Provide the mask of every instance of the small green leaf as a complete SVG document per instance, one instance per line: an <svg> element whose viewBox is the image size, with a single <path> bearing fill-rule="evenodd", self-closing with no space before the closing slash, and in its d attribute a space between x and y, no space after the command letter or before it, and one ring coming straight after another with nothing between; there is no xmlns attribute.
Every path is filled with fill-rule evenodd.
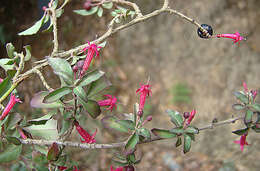
<svg viewBox="0 0 260 171"><path fill-rule="evenodd" d="M173 133L168 130L161 129L155 128L154 127L151 131L154 135L159 137L162 138L172 138L177 136L177 134L175 133Z"/></svg>
<svg viewBox="0 0 260 171"><path fill-rule="evenodd" d="M152 138L151 137L150 131L148 129L144 128L140 128L139 130L138 128L136 133L140 136L142 136L148 139Z"/></svg>
<svg viewBox="0 0 260 171"><path fill-rule="evenodd" d="M70 65L65 59L59 58L47 58L48 62L54 71L54 73L63 79L68 85L72 85L73 84L73 80L74 78L72 69Z"/></svg>
<svg viewBox="0 0 260 171"><path fill-rule="evenodd" d="M58 18L64 13L64 9L60 9L56 10L56 17Z"/></svg>
<svg viewBox="0 0 260 171"><path fill-rule="evenodd" d="M139 140L139 137L135 132L129 139L127 143L126 144L125 149L130 150L134 149L137 144L138 144Z"/></svg>
<svg viewBox="0 0 260 171"><path fill-rule="evenodd" d="M89 10L88 11L84 9L80 10L73 10L73 12L75 12L77 14L84 16L91 15L97 12L98 10L98 6L94 7L93 7Z"/></svg>
<svg viewBox="0 0 260 171"><path fill-rule="evenodd" d="M252 125L252 129L257 133L260 133L260 129L259 126L254 125L253 127Z"/></svg>
<svg viewBox="0 0 260 171"><path fill-rule="evenodd" d="M240 104L233 104L232 107L233 109L238 111L241 110L242 110L246 107L244 105Z"/></svg>
<svg viewBox="0 0 260 171"><path fill-rule="evenodd" d="M62 135L70 128L71 122L70 120L64 120L63 118L61 125L62 126L60 131L59 134L60 135Z"/></svg>
<svg viewBox="0 0 260 171"><path fill-rule="evenodd" d="M47 156L47 160L52 161L56 161L58 159L59 153L60 153L59 148L57 144L57 143L54 142L51 146L49 150L48 151Z"/></svg>
<svg viewBox="0 0 260 171"><path fill-rule="evenodd" d="M16 128L17 124L22 121L23 118L22 117L19 113L12 113L14 114L10 114L7 119L5 123L5 128L3 129L7 130Z"/></svg>
<svg viewBox="0 0 260 171"><path fill-rule="evenodd" d="M8 142L9 142L15 145L21 145L21 143L19 139L15 137L9 136L6 137L6 138Z"/></svg>
<svg viewBox="0 0 260 171"><path fill-rule="evenodd" d="M182 144L182 140L181 137L178 137L178 138L175 145L177 147L181 145Z"/></svg>
<svg viewBox="0 0 260 171"><path fill-rule="evenodd" d="M102 71L98 70L94 70L94 71L88 73L80 80L78 85L82 87L88 85L93 82L96 81L102 77L105 73Z"/></svg>
<svg viewBox="0 0 260 171"><path fill-rule="evenodd" d="M87 96L90 97L94 96L95 95L103 90L108 87L112 85L110 81L104 76L101 77L101 78L96 81L92 82L89 89L88 88Z"/></svg>
<svg viewBox="0 0 260 171"><path fill-rule="evenodd" d="M235 131L233 131L231 132L237 135L241 135L239 136L243 135L248 132L249 128L245 128L243 129L239 129Z"/></svg>
<svg viewBox="0 0 260 171"><path fill-rule="evenodd" d="M101 110L100 107L96 101L90 100L89 100L86 102L80 99L82 98L79 98L79 99L79 103L81 103L86 111L90 114L91 117L95 119L96 118L101 114Z"/></svg>
<svg viewBox="0 0 260 171"><path fill-rule="evenodd" d="M172 133L174 133L178 135L182 135L184 133L184 129L181 127L177 128L174 128L170 130L168 130Z"/></svg>
<svg viewBox="0 0 260 171"><path fill-rule="evenodd" d="M12 43L7 43L6 46L7 53L10 58L13 58L15 55L14 56L15 48Z"/></svg>
<svg viewBox="0 0 260 171"><path fill-rule="evenodd" d="M103 42L97 45L103 48L106 46L106 41ZM100 49L99 48L99 50L100 50Z"/></svg>
<svg viewBox="0 0 260 171"><path fill-rule="evenodd" d="M102 17L103 13L103 8L99 7L97 14L99 17Z"/></svg>
<svg viewBox="0 0 260 171"><path fill-rule="evenodd" d="M72 92L71 88L69 87L63 87L58 89L57 89L51 92L46 96L44 97L43 102L46 103L50 103L55 102L64 96Z"/></svg>
<svg viewBox="0 0 260 171"><path fill-rule="evenodd" d="M86 102L88 101L88 99L86 95L86 93L84 89L82 87L78 86L79 87L75 87L73 90L73 91L75 94L76 95L82 100Z"/></svg>
<svg viewBox="0 0 260 171"><path fill-rule="evenodd" d="M192 139L189 135L185 134L184 135L184 143L183 152L186 153L190 151L191 145L191 141Z"/></svg>
<svg viewBox="0 0 260 171"><path fill-rule="evenodd" d="M116 130L122 132L128 133L129 131L127 127L125 127L117 122L118 120L116 117L112 116L107 116L105 117L101 120L104 127L107 128L111 128Z"/></svg>
<svg viewBox="0 0 260 171"><path fill-rule="evenodd" d="M199 133L199 129L195 127L189 126L183 131L186 133L194 134L198 134Z"/></svg>
<svg viewBox="0 0 260 171"><path fill-rule="evenodd" d="M248 97L242 93L240 92L234 92L235 97L239 100L245 104L248 104L249 102Z"/></svg>
<svg viewBox="0 0 260 171"><path fill-rule="evenodd" d="M57 124L57 120L52 119L48 120L44 125L32 125L28 127L23 128L34 136L40 137L47 140L57 140L58 138Z"/></svg>
<svg viewBox="0 0 260 171"><path fill-rule="evenodd" d="M165 111L167 112L171 119L171 122L174 123L176 127L179 127L183 125L183 119L182 115L178 112L173 110L169 110Z"/></svg>
<svg viewBox="0 0 260 171"><path fill-rule="evenodd" d="M130 164L135 163L136 160L135 155L134 153L131 154L127 156L128 163L132 163Z"/></svg>
<svg viewBox="0 0 260 171"><path fill-rule="evenodd" d="M31 46L29 45L25 45L27 46L24 46L26 53L26 55L24 59L25 61L29 61L31 58Z"/></svg>
<svg viewBox="0 0 260 171"><path fill-rule="evenodd" d="M116 122L118 122L118 123L127 128L131 130L134 130L135 129L135 125L134 122L133 122L130 120L120 120Z"/></svg>
<svg viewBox="0 0 260 171"><path fill-rule="evenodd" d="M19 36L24 35L32 35L37 33L40 29L44 22L45 18L46 15L43 15L43 17L33 25L33 26L22 32L18 33Z"/></svg>
<svg viewBox="0 0 260 171"><path fill-rule="evenodd" d="M0 163L5 163L18 159L18 158L20 155L22 151L22 145L16 146L18 145L12 145L14 144L10 145L6 148L0 153Z"/></svg>
<svg viewBox="0 0 260 171"><path fill-rule="evenodd" d="M102 6L103 8L110 9L113 7L113 2L106 2L108 3L103 3Z"/></svg>
<svg viewBox="0 0 260 171"><path fill-rule="evenodd" d="M125 160L117 160L113 159L113 163L116 165L121 166L125 166L129 163Z"/></svg>
<svg viewBox="0 0 260 171"><path fill-rule="evenodd" d="M43 100L45 96L49 94L49 92L45 91L41 91L43 92L36 93L33 97L30 103L31 106L35 108L58 108L63 107L63 104L60 102L47 103L43 103Z"/></svg>
<svg viewBox="0 0 260 171"><path fill-rule="evenodd" d="M0 60L0 66L6 71L15 69L14 68L14 64L10 64L10 66L8 63L13 61L13 59L5 58L1 59Z"/></svg>
<svg viewBox="0 0 260 171"><path fill-rule="evenodd" d="M248 124L252 123L253 112L251 110L247 110L245 115L244 122L246 125L250 125Z"/></svg>
<svg viewBox="0 0 260 171"><path fill-rule="evenodd" d="M0 97L1 97L8 91L12 84L12 83L9 77L5 78L0 84Z"/></svg>
<svg viewBox="0 0 260 171"><path fill-rule="evenodd" d="M251 107L255 110L259 112L260 112L260 104L256 103L249 106Z"/></svg>
<svg viewBox="0 0 260 171"><path fill-rule="evenodd" d="M53 114L51 113L48 114L43 116L39 118L33 119L28 121L29 124L39 125L43 125L44 124L49 120L52 118Z"/></svg>

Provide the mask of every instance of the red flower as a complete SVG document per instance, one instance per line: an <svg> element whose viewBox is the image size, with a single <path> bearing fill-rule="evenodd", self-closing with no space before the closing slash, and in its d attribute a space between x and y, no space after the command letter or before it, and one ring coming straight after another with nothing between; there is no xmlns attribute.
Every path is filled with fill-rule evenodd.
<svg viewBox="0 0 260 171"><path fill-rule="evenodd" d="M247 141L246 142L246 138L247 134L245 134L241 136L240 139L241 140L234 141L234 143L239 144L240 144L240 148L242 152L244 148L244 145L249 145Z"/></svg>
<svg viewBox="0 0 260 171"><path fill-rule="evenodd" d="M95 138L94 140L97 130L96 128L96 130L93 134L92 136L85 130L81 127L77 121L74 121L74 124L76 127L77 132L79 133L84 140L84 142L81 138L81 142L83 143L87 143L91 144L96 142Z"/></svg>
<svg viewBox="0 0 260 171"><path fill-rule="evenodd" d="M186 123L188 126L190 124L194 117L196 113L196 110L192 110L190 114Z"/></svg>
<svg viewBox="0 0 260 171"><path fill-rule="evenodd" d="M80 171L79 168L78 170L76 166L73 166L73 171Z"/></svg>
<svg viewBox="0 0 260 171"><path fill-rule="evenodd" d="M233 39L233 43L238 43L239 45L241 40L247 40L243 37L239 35L241 34L238 32L237 32L233 34L217 34L216 37L218 38L222 38L220 37L224 38L228 38Z"/></svg>
<svg viewBox="0 0 260 171"><path fill-rule="evenodd" d="M90 44L90 42L88 42L88 46L83 49L83 50L81 51L86 52L86 50L88 50L86 58L84 62L82 70L80 74L81 78L82 77L84 73L88 70L90 64L93 58L95 53L96 53L97 58L99 55L98 48L102 48L101 47L96 45L97 44L92 43L94 44Z"/></svg>
<svg viewBox="0 0 260 171"><path fill-rule="evenodd" d="M144 85L140 85L142 86L138 89L136 89L138 90L135 92L140 94L140 99L139 110L138 114L142 115L141 114L143 113L144 105L146 100L146 96L147 97L151 94L152 94L151 90L151 86L148 84Z"/></svg>
<svg viewBox="0 0 260 171"><path fill-rule="evenodd" d="M13 107L16 103L17 102L21 103L21 101L18 97L17 99L14 94L11 94L10 100L9 101L0 118L0 120L3 120L8 114Z"/></svg>
<svg viewBox="0 0 260 171"><path fill-rule="evenodd" d="M58 166L58 169L61 171L66 170L68 168L64 166Z"/></svg>
<svg viewBox="0 0 260 171"><path fill-rule="evenodd" d="M117 108L116 104L117 100L118 99L114 96L108 95L103 95L109 99L107 99L99 101L98 102L99 106L110 106L106 109L108 110L111 110L112 113L113 108Z"/></svg>
<svg viewBox="0 0 260 171"><path fill-rule="evenodd" d="M258 91L256 90L252 90L250 91L252 95L253 101L255 101L256 95L257 97Z"/></svg>
<svg viewBox="0 0 260 171"><path fill-rule="evenodd" d="M114 170L112 165L110 168L110 171L124 171L122 170L125 168L121 167L117 168Z"/></svg>
<svg viewBox="0 0 260 171"><path fill-rule="evenodd" d="M248 91L248 88L246 82L243 82L244 91L247 95Z"/></svg>

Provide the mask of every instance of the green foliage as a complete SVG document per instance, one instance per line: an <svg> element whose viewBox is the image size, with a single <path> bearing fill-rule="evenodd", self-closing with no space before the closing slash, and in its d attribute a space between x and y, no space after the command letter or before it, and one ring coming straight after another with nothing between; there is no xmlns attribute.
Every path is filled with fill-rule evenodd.
<svg viewBox="0 0 260 171"><path fill-rule="evenodd" d="M125 149L129 150L133 150L138 143L139 141L139 135L138 135L135 133L132 135L131 136L127 142L125 148Z"/></svg>

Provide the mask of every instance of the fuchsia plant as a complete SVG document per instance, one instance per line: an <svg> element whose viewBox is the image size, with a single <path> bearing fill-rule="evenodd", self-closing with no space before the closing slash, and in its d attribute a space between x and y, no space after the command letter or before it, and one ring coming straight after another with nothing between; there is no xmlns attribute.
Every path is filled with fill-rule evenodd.
<svg viewBox="0 0 260 171"><path fill-rule="evenodd" d="M168 0L164 0L164 4L161 9L156 10L147 15L143 14L138 5L131 1L121 0L106 1L102 0L86 0L83 6L84 10L74 10L74 12L83 16L97 14L100 18L103 14L103 9L113 9L112 14L113 19L109 23L107 31L95 40L66 51L59 48L57 20L62 14L63 9L70 1L59 2L55 0L51 0L48 7L43 7L44 15L34 26L18 34L22 36L36 34L44 24L51 20L49 29L53 31L53 50L49 57L40 62L28 71L24 71L25 62L29 61L31 56L30 48L25 46L25 53L15 51L15 47L9 42L6 46L8 56L3 65L8 66L4 68L7 76L5 80L0 78L1 94L0 103L4 103L10 94L10 100L6 106L1 104L3 111L0 117L1 129L0 139L9 146L7 151L1 151L0 155L17 153L17 155L6 156L8 161L15 161L24 153L28 155L27 148L32 151L32 158L26 161L27 157L21 157L25 161L26 169L34 170L40 167L46 170L68 170L79 171L64 149L70 147L75 147L87 150L92 149L118 149L113 156L112 160L121 167L114 168L110 165L110 171L134 171L136 166L143 159L137 155L138 145L166 139L174 139L176 148L182 146L184 154L191 150L191 145L195 138L201 131L223 125L233 123L238 120L243 120L243 128L231 132L241 137L233 143L239 144L242 152L247 144L246 138L252 131L260 133L260 104L256 103L258 91L248 89L247 84L243 82L244 90L233 93L237 100L232 108L242 115L227 120L212 122L208 125L198 128L192 122L197 112L194 108L191 112L182 113L168 108L166 112L172 125L168 128L146 128L146 123L154 121L151 115L143 115L146 98L153 94L149 83L140 86L136 91L139 96L139 104L133 104L133 110L118 114L112 110L117 108L117 97L104 93L111 85L104 72L99 69L88 70L94 57L99 57L99 49L104 47L105 41L116 32L153 17L162 13L168 13L176 15L196 26L198 36L205 39L214 38L228 38L239 44L244 38L237 32L233 34L213 34L213 28L207 24L201 25L192 19L171 8ZM15 97L16 86L33 74L37 74L47 91L42 91L34 95L31 100L31 107L43 109L42 116L28 116L24 114L16 113L6 118L15 104L22 101ZM86 126L95 118L99 124L100 119L104 130L118 131L125 134L119 134L121 142L96 144L97 128L92 135L79 124L79 120L83 123L86 118ZM61 81L60 87L55 89L51 88L40 70L48 64ZM80 141L70 139L74 128L80 136ZM100 107L104 107L114 113L102 112ZM15 72L6 70L11 67ZM30 144L26 149L21 147ZM96 100L103 96L103 100ZM254 116L259 119L254 120Z"/></svg>

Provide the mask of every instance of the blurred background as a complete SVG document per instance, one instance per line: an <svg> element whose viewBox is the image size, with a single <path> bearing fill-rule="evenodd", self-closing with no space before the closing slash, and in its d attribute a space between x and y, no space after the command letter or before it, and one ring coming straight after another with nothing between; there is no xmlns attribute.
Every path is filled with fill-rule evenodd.
<svg viewBox="0 0 260 171"><path fill-rule="evenodd" d="M121 103L116 114L132 112L132 105L139 100L134 91L150 77L153 94L145 106L145 115L153 115L153 121L146 125L150 128L156 127L168 129L172 127L165 110L172 109L182 112L197 109L197 114L192 124L200 127L209 123L215 118L221 121L240 114L232 110L232 104L236 102L232 92L242 89L242 82L246 81L250 89L259 89L260 81L259 77L260 69L260 0L199 0L195 1L189 0L171 0L170 7L183 13L202 24L208 24L212 26L215 34L239 32L248 39L237 45L226 39L217 39L207 40L197 37L197 28L176 16L167 14L163 14L147 21L121 31L107 40L107 45L101 53L101 60L94 63L108 73L109 78L113 84L113 93L118 96ZM247 170L256 171L260 168L259 158L260 154L259 135L250 132L248 139L250 146L246 146L244 152L240 151L239 145L232 143L240 138L230 132L241 127L241 122L230 125L226 125L215 129L201 132L192 145L191 151L184 155L181 148L175 148L175 139L161 141L139 146L139 150L143 157L141 164L137 165L135 170L178 171L200 170L215 171L243 171ZM42 16L41 4L44 0L13 0L0 2L0 58L6 58L5 44L9 42L13 43L18 51L22 50L24 45L31 44L33 58L30 63L25 66L29 69L36 64L32 63L43 58L51 53L52 47L52 33L42 33L32 36L20 37L16 35L30 26ZM111 17L108 10L104 10L104 17L100 18L95 15L85 17L74 14L73 10L83 8L84 0L73 0L65 9L65 13L59 18L58 23L60 50L66 50L93 39L105 32ZM73 160L78 162L80 170L102 171L108 170L111 163L112 150L83 151L79 149L67 149ZM30 117L41 116L45 111L40 111L30 108L29 102L34 93L45 89L36 75L21 84L18 89L24 103L17 109ZM99 120L107 114L103 114L96 122L100 130L97 135L97 142L114 142L125 139L125 135L115 133L111 134L99 124ZM161 7L163 0L134 0L145 14ZM50 68L46 67L44 73L51 87L55 88L59 87L59 81L52 73ZM93 130L97 125L90 124L89 129ZM0 166L4 170L11 164ZM76 135L72 139L79 141ZM0 77L4 77L3 70Z"/></svg>

